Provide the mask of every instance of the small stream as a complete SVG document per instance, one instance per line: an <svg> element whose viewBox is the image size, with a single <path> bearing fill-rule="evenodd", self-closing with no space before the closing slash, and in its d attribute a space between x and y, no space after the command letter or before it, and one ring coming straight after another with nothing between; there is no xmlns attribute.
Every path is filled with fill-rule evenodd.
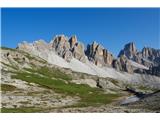
<svg viewBox="0 0 160 120"><path fill-rule="evenodd" d="M140 98L135 95L131 95L133 96L130 96L126 98L123 100L122 99L121 105L124 105L130 103L135 102L140 100Z"/></svg>
<svg viewBox="0 0 160 120"><path fill-rule="evenodd" d="M122 106L123 105L131 103L138 101L145 96L147 95L141 92L138 92L135 90L131 88L126 88L126 91L132 94L131 96L127 97L123 100L120 102Z"/></svg>
<svg viewBox="0 0 160 120"><path fill-rule="evenodd" d="M137 92L131 89L127 89L128 92L133 94L131 96L127 97L120 102L121 105L123 105L135 102L140 100L141 99L146 98L144 97L150 96L156 93L160 92L160 90L157 91L152 93L145 94L141 92Z"/></svg>

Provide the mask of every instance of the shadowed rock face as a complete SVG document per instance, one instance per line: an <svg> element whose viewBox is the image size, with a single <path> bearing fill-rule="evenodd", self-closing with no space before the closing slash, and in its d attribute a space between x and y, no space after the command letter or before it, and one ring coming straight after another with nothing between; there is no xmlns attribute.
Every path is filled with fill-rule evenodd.
<svg viewBox="0 0 160 120"><path fill-rule="evenodd" d="M125 55L121 55L118 59L113 61L113 67L119 71L124 71L129 73L133 73L133 67L132 67L130 62Z"/></svg>
<svg viewBox="0 0 160 120"><path fill-rule="evenodd" d="M72 58L72 54L70 50L70 45L68 41L68 38L63 35L59 36L58 36L52 41L54 42L50 44L52 44L52 47L58 55L62 57L67 61L69 62Z"/></svg>
<svg viewBox="0 0 160 120"><path fill-rule="evenodd" d="M73 36L69 39L70 47L73 48L77 42L77 37L75 35Z"/></svg>
<svg viewBox="0 0 160 120"><path fill-rule="evenodd" d="M78 43L75 44L73 48L72 53L74 57L82 62L86 62L87 59L86 58L84 51L84 45L83 44L78 42Z"/></svg>
<svg viewBox="0 0 160 120"><path fill-rule="evenodd" d="M104 49L101 45L95 42L94 42L90 45L88 45L86 52L87 57L88 55L89 60L93 61L97 66L112 66L113 59L113 55L112 54L107 51L109 50Z"/></svg>
<svg viewBox="0 0 160 120"><path fill-rule="evenodd" d="M60 56L68 62L70 62L72 58L75 58L80 61L84 63L88 62L87 61L91 62L100 67L104 67L109 66L107 67L112 67L119 71L124 71L129 73L133 73L135 72L143 74L148 74L160 76L160 72L159 68L160 64L160 50L146 47L143 48L142 51L137 51L135 44L132 42L125 45L123 49L119 52L118 58L115 59L111 53L101 45L95 42L95 41L91 44L88 45L86 51L83 43L80 43L75 35L69 38L64 35L57 35L50 43L46 43L46 42L42 40L36 41L32 44L25 42L21 44L18 44L18 49L27 51L29 52L33 50L42 52L41 53L41 55L46 56L48 52L54 52ZM131 64L131 60L146 67L150 69L148 70L144 69L144 67L142 68L137 68Z"/></svg>
<svg viewBox="0 0 160 120"><path fill-rule="evenodd" d="M149 48L143 47L145 48L143 48L141 53L143 58L148 60L152 62L153 62L153 66L155 66L160 65L160 50L159 49Z"/></svg>
<svg viewBox="0 0 160 120"><path fill-rule="evenodd" d="M120 52L118 56L118 57L125 56L129 59L134 61L140 64L142 64L142 61L140 55L141 57L141 53L140 52L138 53L135 45L132 41L131 43L126 44L122 50Z"/></svg>
<svg viewBox="0 0 160 120"><path fill-rule="evenodd" d="M109 50L104 49L103 51L104 61L106 64L111 65L112 65L113 59L113 55L112 54L107 51Z"/></svg>
<svg viewBox="0 0 160 120"><path fill-rule="evenodd" d="M86 59L84 51L84 46L83 44L78 42L77 39L77 37L76 36L72 36L68 41L68 37L63 36L65 35L59 35L61 36L56 36L51 44L52 44L52 46L55 51L59 56L63 57L66 61L70 62L70 61L72 58L73 57L81 61L82 62L86 62Z"/></svg>
<svg viewBox="0 0 160 120"><path fill-rule="evenodd" d="M121 50L118 56L120 57L121 55L125 55L127 58L136 62L144 65L148 67L155 66L159 65L160 63L160 50L158 49L150 48L146 47L148 48L145 47L142 49L143 50L138 52L134 44L135 43L129 43L125 45L123 50Z"/></svg>
<svg viewBox="0 0 160 120"><path fill-rule="evenodd" d="M137 69L136 72L137 70L142 72L143 70L143 73L146 73L159 76L159 72L160 72L158 68L160 67L158 67L160 64L160 50L158 49L157 49L146 47L143 48L141 52L140 50L139 53L136 48L134 43L129 43L124 46L124 49L121 50L118 56L119 56L119 57L123 55L127 57L127 59L132 60L149 68L149 70Z"/></svg>
<svg viewBox="0 0 160 120"><path fill-rule="evenodd" d="M121 50L118 56L119 58L121 55L125 55L127 58L132 59L133 59L134 56L136 56L137 50L134 43L132 42L130 43L129 43L125 45L123 50Z"/></svg>
<svg viewBox="0 0 160 120"><path fill-rule="evenodd" d="M153 67L152 67L148 70L147 71L148 75L149 74L155 75L160 77L160 65L157 66Z"/></svg>

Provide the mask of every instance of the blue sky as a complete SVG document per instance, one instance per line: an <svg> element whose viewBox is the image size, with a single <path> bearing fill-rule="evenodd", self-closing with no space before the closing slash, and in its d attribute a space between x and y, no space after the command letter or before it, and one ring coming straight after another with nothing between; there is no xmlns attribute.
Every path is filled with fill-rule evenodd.
<svg viewBox="0 0 160 120"><path fill-rule="evenodd" d="M156 48L160 48L160 9L155 9L157 8L152 9L128 8L123 9L121 8L73 8L17 8L4 9L4 7L1 11L2 17L2 46L14 48L16 47L18 43L23 41L32 42L39 39L43 39L48 42L57 34L64 34L68 36L77 35L78 39L86 45L95 41L101 44L116 56L126 43L131 42L135 42L136 46L140 50L145 46L153 47Z"/></svg>

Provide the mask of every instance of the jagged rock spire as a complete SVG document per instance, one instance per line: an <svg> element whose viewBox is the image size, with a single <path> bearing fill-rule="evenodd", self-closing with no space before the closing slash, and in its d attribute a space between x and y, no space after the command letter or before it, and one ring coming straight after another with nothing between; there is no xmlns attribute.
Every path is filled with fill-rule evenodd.
<svg viewBox="0 0 160 120"><path fill-rule="evenodd" d="M94 41L92 44L87 46L87 48L86 53L89 59L90 60L96 64L96 65L100 66L104 66L108 65L106 66L111 66L113 60L113 56L112 54L108 52L109 51L105 49L102 47L103 46L99 44Z"/></svg>
<svg viewBox="0 0 160 120"><path fill-rule="evenodd" d="M34 50L34 54L43 57L47 58L48 54L49 56L51 51L55 53L66 60L68 62L69 62L74 58L84 63L88 61L93 63L98 66L102 67L109 66L121 71L125 71L129 73L133 73L135 71L142 71L143 73L143 68L141 69L134 68L132 64L131 65L132 61L134 61L139 64L141 64L149 68L149 73L151 74L160 75L159 69L157 69L160 64L160 50L151 48L145 47L140 51L138 52L134 43L133 42L126 44L119 54L119 56L116 60L111 53L101 45L94 41L93 43L88 45L86 51L85 50L83 43L80 43L75 35L71 36L70 39L67 36L63 35L58 35L49 43L44 42L46 41L41 40L30 43L25 42L18 45L17 49L23 50L29 52L33 52Z"/></svg>
<svg viewBox="0 0 160 120"><path fill-rule="evenodd" d="M137 50L135 44L132 42L129 43L124 46L124 49L121 50L118 56L119 58L121 55L125 55L127 58L131 59L137 54Z"/></svg>

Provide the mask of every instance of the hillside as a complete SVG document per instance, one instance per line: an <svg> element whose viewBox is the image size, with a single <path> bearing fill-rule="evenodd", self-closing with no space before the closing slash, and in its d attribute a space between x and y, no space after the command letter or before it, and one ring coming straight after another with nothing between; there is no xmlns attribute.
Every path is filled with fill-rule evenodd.
<svg viewBox="0 0 160 120"><path fill-rule="evenodd" d="M63 35L61 36L56 36L49 44L41 40L30 44L26 42L18 45L16 49L1 47L1 91L2 95L1 101L2 103L1 108L2 112L159 112L159 109L150 109L146 106L142 107L132 107L132 102L130 106L121 105L121 101L125 100L127 97L134 96L134 93L129 92L128 88L137 93L141 93L149 96L153 93L159 90L160 86L159 71L158 72L159 58L159 50L149 49L150 51L154 51L153 53L149 52L145 57L149 62L145 63L137 62L133 57L134 56L140 56L134 46L132 45L134 53L133 51L126 55L127 52L120 52L121 56L117 58L100 45L95 42L87 47L87 49L84 48L82 43L78 42L76 36L71 37L68 41ZM154 101L155 105L158 101L160 97L156 97L156 102L152 98L150 101ZM137 101L137 104L140 105L146 102ZM144 57L143 55L139 58L143 61ZM122 51L127 51L128 46L126 48ZM152 64L146 64L152 62Z"/></svg>

